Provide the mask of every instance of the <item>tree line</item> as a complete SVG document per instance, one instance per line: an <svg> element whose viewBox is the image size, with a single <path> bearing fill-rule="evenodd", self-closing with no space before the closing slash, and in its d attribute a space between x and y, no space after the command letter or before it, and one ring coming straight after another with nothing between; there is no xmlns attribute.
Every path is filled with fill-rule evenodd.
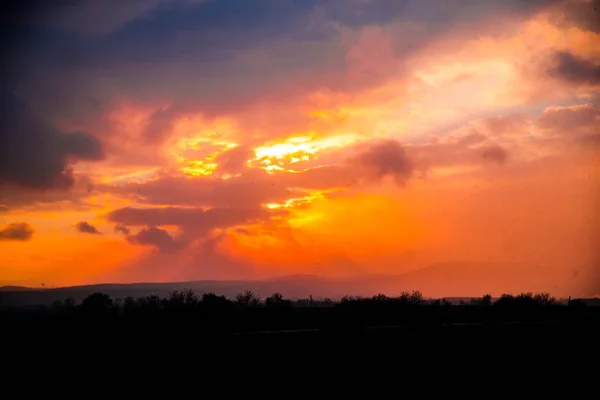
<svg viewBox="0 0 600 400"><path fill-rule="evenodd" d="M251 291L240 293L233 298L228 298L211 293L198 294L191 290L172 292L167 298L154 295L135 298L131 297L116 300L104 293L94 293L86 297L78 304L71 298L54 302L53 306L28 310L1 310L0 316L8 330L35 332L37 328L55 332L77 332L82 335L115 330L143 335L156 335L164 337L178 332L183 335L224 334L277 330L323 329L344 330L374 326L395 326L399 325L424 326L439 326L450 323L480 323L491 324L514 321L539 321L574 320L598 317L598 307L588 307L580 300L572 300L567 304L560 304L547 293L523 293L517 296L505 294L494 300L490 294L454 304L447 299L425 299L420 291L405 292L393 297L381 294L371 297L347 296L337 301L329 299L315 300L311 298L294 300L285 299L279 292L263 299Z"/></svg>

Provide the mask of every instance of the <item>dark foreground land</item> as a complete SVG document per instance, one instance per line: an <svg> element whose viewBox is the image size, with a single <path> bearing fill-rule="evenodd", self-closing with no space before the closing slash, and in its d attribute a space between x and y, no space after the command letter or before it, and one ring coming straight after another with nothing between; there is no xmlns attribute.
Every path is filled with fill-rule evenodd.
<svg viewBox="0 0 600 400"><path fill-rule="evenodd" d="M88 296L80 305L69 299L57 302L51 307L17 308L0 308L0 323L3 327L4 344L34 343L39 344L81 343L95 346L110 343L128 344L159 343L176 343L180 345L197 343L199 338L222 338L230 341L274 338L294 341L317 337L410 337L423 336L446 337L534 337L577 338L578 342L600 338L600 307L589 306L575 299L568 304L559 304L547 294L524 294L517 296L504 295L494 302L489 295L463 304L452 304L444 300L424 300L420 292L406 293L394 298L379 295L371 298L347 297L338 302L326 301L290 301L277 294L262 300L250 292L240 294L233 300L212 294L196 295L193 291L173 292L168 298L149 296L116 302L107 295L98 293Z"/></svg>

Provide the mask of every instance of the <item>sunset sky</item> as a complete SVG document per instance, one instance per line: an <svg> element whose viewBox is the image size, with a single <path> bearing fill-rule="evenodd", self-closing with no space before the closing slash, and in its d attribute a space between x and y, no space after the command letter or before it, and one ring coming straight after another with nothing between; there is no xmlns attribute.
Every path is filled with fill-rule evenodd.
<svg viewBox="0 0 600 400"><path fill-rule="evenodd" d="M108 282L173 281L204 279L250 279L295 274L312 274L336 277L366 274L399 274L442 263L501 265L526 287L532 268L545 278L548 291L563 295L565 281L587 296L600 293L600 1L576 0L133 0L10 1L3 15L3 82L0 97L0 285L58 286Z"/></svg>

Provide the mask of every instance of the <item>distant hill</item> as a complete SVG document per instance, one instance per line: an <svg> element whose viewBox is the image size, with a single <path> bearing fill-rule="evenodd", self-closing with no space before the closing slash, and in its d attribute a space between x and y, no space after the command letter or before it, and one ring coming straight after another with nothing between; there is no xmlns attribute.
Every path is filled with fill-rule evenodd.
<svg viewBox="0 0 600 400"><path fill-rule="evenodd" d="M44 289L35 288L31 288L23 286L1 286L0 289L0 291L8 292L11 291L29 291L42 290Z"/></svg>
<svg viewBox="0 0 600 400"><path fill-rule="evenodd" d="M361 296L371 296L380 293L392 296L398 295L402 291L420 290L426 297L445 297L462 298L477 297L487 293L497 296L503 293L548 292L557 297L583 297L592 295L577 291L577 284L570 278L569 271L564 271L565 277L561 280L556 277L561 271L534 266L490 263L449 263L435 265L419 270L397 275L365 275L342 278L330 278L313 275L290 275L261 280L215 280L180 282L117 284L103 284L46 289L34 289L11 286L0 287L0 306L24 306L49 305L54 301L72 297L78 302L93 292L104 292L116 299L122 299L128 296L138 297L150 295L168 296L172 291L190 289L200 293L214 293L231 297L246 290L251 290L260 296L265 297L277 292L290 299L306 298L311 295L316 299L328 297L334 299L338 299L346 295ZM560 286L556 285L557 279L562 282Z"/></svg>

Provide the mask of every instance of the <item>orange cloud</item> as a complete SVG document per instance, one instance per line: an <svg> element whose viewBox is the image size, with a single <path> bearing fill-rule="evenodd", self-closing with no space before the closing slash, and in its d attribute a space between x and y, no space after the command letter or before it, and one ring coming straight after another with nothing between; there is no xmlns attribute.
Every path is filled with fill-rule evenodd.
<svg viewBox="0 0 600 400"><path fill-rule="evenodd" d="M11 164L0 169L0 236L17 240L0 240L0 281L63 284L85 283L108 279L119 281L257 277L293 273L314 273L339 276L358 273L399 273L446 261L499 262L517 279L531 279L524 271L547 270L546 287L567 292L559 283L572 276L572 266L589 279L600 258L592 240L598 236L598 180L600 35L585 15L585 4L576 0L551 4L482 3L470 8L440 9L440 16L415 1L400 8L393 2L328 2L312 9L280 14L281 9L270 10L277 18L262 20L269 12L259 12L256 31L246 32L244 23L223 30L216 23L208 45L195 40L208 21L183 31L161 24L151 55L144 45L130 49L131 38L116 39L130 30L95 29L95 36L110 31L116 38L90 39L96 52L79 66L66 59L24 70L19 92L38 119L20 118L6 132L21 132L31 127L31 143L7 138ZM52 151L36 146L41 132L45 132ZM189 8L190 18L202 18L202 4ZM130 29L144 29L156 22L151 18ZM219 20L219 4L213 4L211 16ZM445 290L440 282L430 287Z"/></svg>

